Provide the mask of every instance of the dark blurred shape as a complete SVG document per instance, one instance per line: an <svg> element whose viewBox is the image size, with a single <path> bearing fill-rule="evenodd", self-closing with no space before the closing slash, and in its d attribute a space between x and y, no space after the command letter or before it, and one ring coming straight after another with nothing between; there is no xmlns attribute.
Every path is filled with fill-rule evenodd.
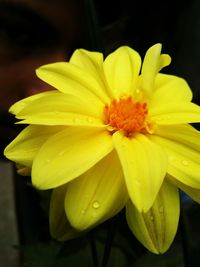
<svg viewBox="0 0 200 267"><path fill-rule="evenodd" d="M45 52L46 53L55 49L57 50L60 45L61 48L62 40L62 36L58 32L53 25L52 25L42 17L31 9L25 6L17 4L3 3L0 2L0 56L1 60L0 64L5 64L12 63L17 60L31 56L37 55Z"/></svg>
<svg viewBox="0 0 200 267"><path fill-rule="evenodd" d="M0 110L0 148L1 156L4 147L13 139L22 127L17 127L13 125L14 119L8 112L9 107L14 103L27 96L43 91L52 89L52 87L38 79L35 73L35 69L42 65L58 61L64 61L68 60L71 54L79 42L79 9L75 1L68 0L48 1L25 1L21 0L15 1L0 1L0 71L1 75L0 84L0 97L1 101Z"/></svg>

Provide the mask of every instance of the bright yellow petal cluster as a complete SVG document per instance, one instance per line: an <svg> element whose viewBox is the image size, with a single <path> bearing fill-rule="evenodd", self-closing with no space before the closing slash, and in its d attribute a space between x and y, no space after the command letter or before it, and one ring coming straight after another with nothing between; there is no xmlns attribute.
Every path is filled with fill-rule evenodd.
<svg viewBox="0 0 200 267"><path fill-rule="evenodd" d="M176 233L179 216L179 199L178 188L182 189L196 201L200 203L200 133L188 124L200 121L200 107L191 102L192 98L192 93L187 83L179 77L158 73L162 68L170 64L170 56L161 53L161 44L156 44L147 51L142 66L139 54L131 48L125 46L121 47L103 59L103 54L96 52L91 52L81 49L75 51L69 62L62 62L46 65L37 69L38 77L53 86L55 90L38 94L22 100L13 105L10 110L22 123L29 124L5 150L5 156L20 165L20 172L31 168L32 184L39 189L48 189L55 188L52 195L50 210L50 227L52 235L60 240L70 238L112 217L125 207L128 225L140 242L151 251L155 253L163 253L168 249Z"/></svg>

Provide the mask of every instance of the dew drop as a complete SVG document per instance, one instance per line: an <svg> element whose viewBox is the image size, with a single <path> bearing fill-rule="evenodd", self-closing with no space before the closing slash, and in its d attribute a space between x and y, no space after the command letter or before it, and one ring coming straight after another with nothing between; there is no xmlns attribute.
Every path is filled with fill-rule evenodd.
<svg viewBox="0 0 200 267"><path fill-rule="evenodd" d="M151 214L150 219L153 223L154 219L154 218Z"/></svg>
<svg viewBox="0 0 200 267"><path fill-rule="evenodd" d="M111 132L115 130L114 129L112 126L108 125L107 128L107 130Z"/></svg>
<svg viewBox="0 0 200 267"><path fill-rule="evenodd" d="M159 212L162 213L164 212L164 207L162 206L159 207Z"/></svg>
<svg viewBox="0 0 200 267"><path fill-rule="evenodd" d="M82 209L81 212L81 214L85 214L86 210L84 209Z"/></svg>
<svg viewBox="0 0 200 267"><path fill-rule="evenodd" d="M100 206L99 202L98 201L94 201L92 206L93 206L94 209L98 209Z"/></svg>
<svg viewBox="0 0 200 267"><path fill-rule="evenodd" d="M188 166L189 164L187 160L182 160L181 162L184 166Z"/></svg>

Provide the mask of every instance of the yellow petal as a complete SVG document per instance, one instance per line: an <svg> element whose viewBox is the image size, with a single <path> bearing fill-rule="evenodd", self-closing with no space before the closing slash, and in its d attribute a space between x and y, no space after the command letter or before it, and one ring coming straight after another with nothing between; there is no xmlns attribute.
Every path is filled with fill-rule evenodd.
<svg viewBox="0 0 200 267"><path fill-rule="evenodd" d="M4 151L4 155L9 159L15 162L25 166L30 167L32 166L32 162L36 154L40 148L43 143L51 136L64 129L63 127L59 127L55 126L54 127L46 126L36 126L30 125L23 130L5 149Z"/></svg>
<svg viewBox="0 0 200 267"><path fill-rule="evenodd" d="M51 193L50 208L49 219L50 233L52 237L60 241L68 240L76 237L80 235L80 232L79 232L72 227L67 219L65 212L64 205L64 201L66 193L67 188L66 184L62 186L57 188L53 190L52 195Z"/></svg>
<svg viewBox="0 0 200 267"><path fill-rule="evenodd" d="M47 96L52 96L57 95L58 92L55 90L51 90L53 91L50 91L39 93L23 99L17 102L10 107L9 112L16 115L20 112L28 105L34 101L38 99L42 99L43 97L45 98Z"/></svg>
<svg viewBox="0 0 200 267"><path fill-rule="evenodd" d="M104 87L102 87L101 83L92 76L93 73L83 69L73 64L65 62L56 63L45 65L36 70L36 73L39 78L51 85L60 91L64 93L70 94L78 96L82 93L90 95L95 95L100 100L104 103L108 103L109 99L108 95L107 95Z"/></svg>
<svg viewBox="0 0 200 267"><path fill-rule="evenodd" d="M151 106L149 109L149 119L159 125L181 124L187 123L191 123L200 122L200 107L193 103L184 101L182 102L170 102L160 105L155 106Z"/></svg>
<svg viewBox="0 0 200 267"><path fill-rule="evenodd" d="M160 188L167 170L167 163L166 154L161 147L157 145L152 142L145 136L141 134L138 134L131 138L124 137L120 132L116 132L113 136L114 145L117 151L122 165L128 192L130 197L132 201L139 211L147 211L152 205Z"/></svg>
<svg viewBox="0 0 200 267"><path fill-rule="evenodd" d="M158 72L164 67L170 64L171 60L170 56L165 54L161 55L161 51L162 45L158 43L151 47L150 47L146 53L143 63L141 72L142 82L142 88L148 95L154 90L155 78Z"/></svg>
<svg viewBox="0 0 200 267"><path fill-rule="evenodd" d="M152 252L157 254L166 252L169 247L173 241L176 233L178 224L180 210L179 197L178 189L171 184L165 181L162 186L158 195L152 207L148 212L144 213L140 213L129 200L126 211L126 216L128 224L131 230L136 237L146 248Z"/></svg>
<svg viewBox="0 0 200 267"><path fill-rule="evenodd" d="M186 125L179 125L177 126L165 126L158 128L156 134L161 135L159 136L151 135L149 138L158 144L163 147L168 155L169 161L168 168L167 172L181 182L189 186L200 189L200 175L199 177L200 169L200 133L197 131Z"/></svg>
<svg viewBox="0 0 200 267"><path fill-rule="evenodd" d="M19 119L25 119L21 123L25 123L47 125L74 125L103 126L103 105L99 102L97 98L91 102L87 98L83 98L80 102L80 99L73 96L57 92L57 94L49 95L45 97L39 98L31 102L19 112L16 117Z"/></svg>
<svg viewBox="0 0 200 267"><path fill-rule="evenodd" d="M92 168L88 171L79 177L68 184L68 188L65 200L65 207L67 216L72 226L77 229L81 231L92 227L112 217L117 213L124 207L127 200L128 196L120 163L117 155L115 151L113 151L107 156L99 162Z"/></svg>
<svg viewBox="0 0 200 267"><path fill-rule="evenodd" d="M167 175L167 177L172 183L183 191L195 201L200 204L200 189L193 188L184 184L185 183L181 183L181 182L170 175Z"/></svg>
<svg viewBox="0 0 200 267"><path fill-rule="evenodd" d="M100 85L106 89L105 83L105 79L103 71L103 54L98 52L94 52L88 51L84 49L76 49L70 59L70 63L71 63L78 66L86 71L90 72L95 79L99 82Z"/></svg>
<svg viewBox="0 0 200 267"><path fill-rule="evenodd" d="M141 59L138 53L132 49L126 46L124 46L119 48L108 56L107 57L104 62L104 69L107 82L110 89L112 93L113 97L118 98L125 95L133 95L137 87L138 79L141 63Z"/></svg>
<svg viewBox="0 0 200 267"><path fill-rule="evenodd" d="M161 54L160 56L160 60L158 68L158 72L159 71L163 68L167 66L171 63L171 57L167 54Z"/></svg>
<svg viewBox="0 0 200 267"><path fill-rule="evenodd" d="M157 74L155 82L155 88L154 93L153 93L149 103L149 107L150 109L154 107L161 106L166 103L173 102L175 99L177 102L184 101L191 101L192 97L192 92L189 87L186 81L183 79L175 76L162 74Z"/></svg>
<svg viewBox="0 0 200 267"><path fill-rule="evenodd" d="M171 125L173 126L167 125L163 125L156 128L155 135L156 135L175 141L175 142L183 144L191 148L192 148L198 152L200 152L200 132L190 125L188 124L183 124L179 125Z"/></svg>
<svg viewBox="0 0 200 267"><path fill-rule="evenodd" d="M17 171L18 174L24 176L31 176L31 168L17 163L16 165Z"/></svg>
<svg viewBox="0 0 200 267"><path fill-rule="evenodd" d="M70 63L71 63L89 71L90 72L92 72L96 79L99 79L98 75L98 71L103 69L103 54L98 52L94 52L88 51L84 49L76 49L70 59Z"/></svg>
<svg viewBox="0 0 200 267"><path fill-rule="evenodd" d="M66 183L80 175L89 169L110 152L111 152L113 148L111 136L106 132L97 129L80 127L68 127L67 129L62 131L48 139L38 152L37 156L33 162L32 171L32 181L35 186L41 189L47 189L56 187Z"/></svg>

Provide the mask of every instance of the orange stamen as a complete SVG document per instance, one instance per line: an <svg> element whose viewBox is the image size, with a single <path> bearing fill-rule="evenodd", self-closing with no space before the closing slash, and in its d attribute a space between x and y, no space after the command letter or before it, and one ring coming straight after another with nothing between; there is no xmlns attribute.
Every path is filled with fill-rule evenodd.
<svg viewBox="0 0 200 267"><path fill-rule="evenodd" d="M105 118L105 123L108 125L111 132L114 132L118 130L122 130L126 136L131 136L136 132L147 132L147 129L149 125L146 123L146 118L148 113L147 104L146 102L134 102L131 96L126 98L122 98L119 100L113 100L110 105L106 105L104 110Z"/></svg>

